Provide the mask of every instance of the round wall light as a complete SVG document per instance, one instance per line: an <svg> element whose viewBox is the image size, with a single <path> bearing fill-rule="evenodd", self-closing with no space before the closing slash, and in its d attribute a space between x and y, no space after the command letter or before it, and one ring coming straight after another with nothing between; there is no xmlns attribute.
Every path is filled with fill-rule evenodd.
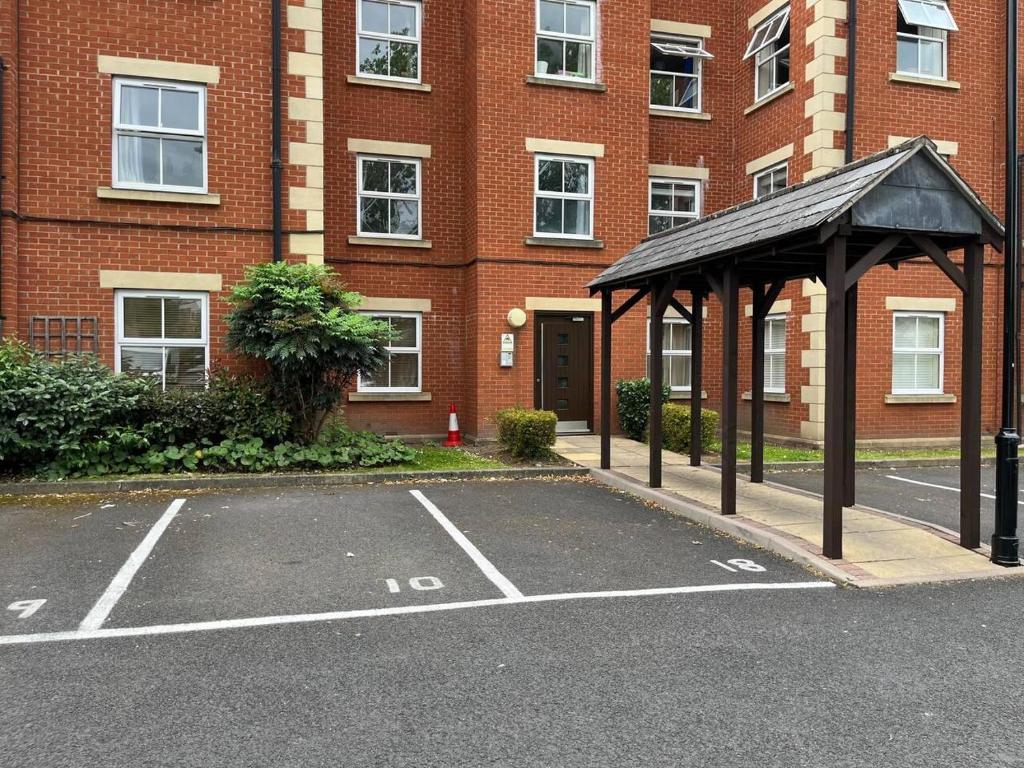
<svg viewBox="0 0 1024 768"><path fill-rule="evenodd" d="M522 309L514 308L508 312L507 321L510 327L517 329L523 327L527 321L527 315Z"/></svg>

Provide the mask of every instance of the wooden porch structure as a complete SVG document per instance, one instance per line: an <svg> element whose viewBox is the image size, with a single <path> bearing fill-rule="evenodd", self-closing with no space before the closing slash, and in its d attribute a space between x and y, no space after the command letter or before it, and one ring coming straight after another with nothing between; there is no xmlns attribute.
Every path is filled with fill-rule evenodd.
<svg viewBox="0 0 1024 768"><path fill-rule="evenodd" d="M721 514L736 514L736 454L740 287L753 291L751 482L763 483L764 409L763 355L766 314L788 281L809 278L826 286L824 556L842 558L842 507L855 504L857 282L872 268L883 264L897 270L901 262L924 256L932 260L962 292L964 298L961 410L961 445L960 544L974 550L980 543L981 373L984 245L1002 249L1002 224L924 136L825 175L646 239L589 284L591 294L601 294L601 467L610 468L612 325L646 297L651 305L650 350L663 349L665 311L671 306L692 325L692 340L690 464L700 466L702 449L700 430L702 379L703 302L713 291L723 308L721 435L722 449ZM650 487L662 487L662 354L651 354ZM956 265L947 253L964 250L963 268ZM629 298L615 308L614 292L629 291ZM692 297L689 309L675 297L682 290Z"/></svg>

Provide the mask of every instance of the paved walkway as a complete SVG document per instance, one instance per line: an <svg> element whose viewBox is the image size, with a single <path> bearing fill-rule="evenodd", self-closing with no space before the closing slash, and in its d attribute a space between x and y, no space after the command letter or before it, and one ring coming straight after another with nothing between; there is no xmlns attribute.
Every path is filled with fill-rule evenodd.
<svg viewBox="0 0 1024 768"><path fill-rule="evenodd" d="M844 560L827 560L822 555L822 499L766 484L750 484L741 475L737 484L737 515L730 519L720 516L720 474L716 469L690 467L688 457L665 451L663 455L663 489L659 492L648 488L648 445L623 438L612 438L612 472L599 474L600 451L598 435L560 437L554 449L566 459L598 471L598 476L624 488L661 502L679 500L675 510L819 568L835 577L863 586L922 581L1006 576L1024 572L1024 568L1008 569L992 565L983 552L962 549L954 539L934 529L857 507L844 510L843 533Z"/></svg>

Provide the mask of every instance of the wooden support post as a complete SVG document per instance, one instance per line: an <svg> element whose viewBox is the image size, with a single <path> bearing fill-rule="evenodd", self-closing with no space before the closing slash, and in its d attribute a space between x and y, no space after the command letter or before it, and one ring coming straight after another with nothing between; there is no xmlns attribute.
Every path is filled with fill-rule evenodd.
<svg viewBox="0 0 1024 768"><path fill-rule="evenodd" d="M721 299L723 315L722 388L721 424L722 461L721 472L721 511L723 515L736 515L736 462L737 418L738 350L738 321L739 283L736 266L730 266L723 272L721 285L722 289Z"/></svg>
<svg viewBox="0 0 1024 768"><path fill-rule="evenodd" d="M600 404L601 431L600 436L600 465L602 469L610 469L611 465L610 433L611 425L612 339L612 301L613 293L609 288L601 292L601 357Z"/></svg>
<svg viewBox="0 0 1024 768"><path fill-rule="evenodd" d="M846 291L845 341L846 345L844 391L844 418L843 479L843 505L849 507L856 503L856 392L858 287L855 281Z"/></svg>
<svg viewBox="0 0 1024 768"><path fill-rule="evenodd" d="M691 430L690 451L690 466L701 466L703 448L702 443L702 361L703 339L703 294L694 290L691 294L691 311L692 315L691 334Z"/></svg>
<svg viewBox="0 0 1024 768"><path fill-rule="evenodd" d="M826 321L824 490L823 513L823 553L826 558L837 559L842 558L842 547L844 438L846 414L844 403L846 350L845 345L846 315L846 239L842 236L835 236L829 241L826 259Z"/></svg>
<svg viewBox="0 0 1024 768"><path fill-rule="evenodd" d="M964 548L977 549L980 545L980 507L981 425L981 390L984 259L984 246L981 242L969 244L965 250L964 269L967 287L964 293L962 356L960 496L960 543Z"/></svg>
<svg viewBox="0 0 1024 768"><path fill-rule="evenodd" d="M649 427L649 487L654 488L662 488L662 408L663 404L662 389L664 378L664 358L663 351L664 329L664 315L673 292L674 284L670 281L651 286L650 361L650 404Z"/></svg>
<svg viewBox="0 0 1024 768"><path fill-rule="evenodd" d="M765 321L767 308L763 306L766 299L763 284L757 283L752 286L753 292L751 365L751 449L750 482L755 483L763 483L764 446L764 367Z"/></svg>

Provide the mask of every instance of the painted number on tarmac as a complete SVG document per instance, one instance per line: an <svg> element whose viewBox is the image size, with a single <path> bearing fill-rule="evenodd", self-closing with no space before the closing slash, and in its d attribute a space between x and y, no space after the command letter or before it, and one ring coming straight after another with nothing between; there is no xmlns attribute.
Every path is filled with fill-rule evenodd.
<svg viewBox="0 0 1024 768"><path fill-rule="evenodd" d="M409 585L413 590L420 591L428 591L440 589L444 586L439 578L430 576L422 576L409 579ZM389 578L385 580L389 590L392 594L401 592L401 588L397 580Z"/></svg>
<svg viewBox="0 0 1024 768"><path fill-rule="evenodd" d="M18 613L17 618L22 619L28 618L34 614L47 602L46 599L35 599L31 600L26 600L16 601L7 606L7 610Z"/></svg>
<svg viewBox="0 0 1024 768"><path fill-rule="evenodd" d="M764 572L768 569L748 559L730 559L725 563L715 560L711 560L710 562L726 570L734 573L739 571L756 572Z"/></svg>

